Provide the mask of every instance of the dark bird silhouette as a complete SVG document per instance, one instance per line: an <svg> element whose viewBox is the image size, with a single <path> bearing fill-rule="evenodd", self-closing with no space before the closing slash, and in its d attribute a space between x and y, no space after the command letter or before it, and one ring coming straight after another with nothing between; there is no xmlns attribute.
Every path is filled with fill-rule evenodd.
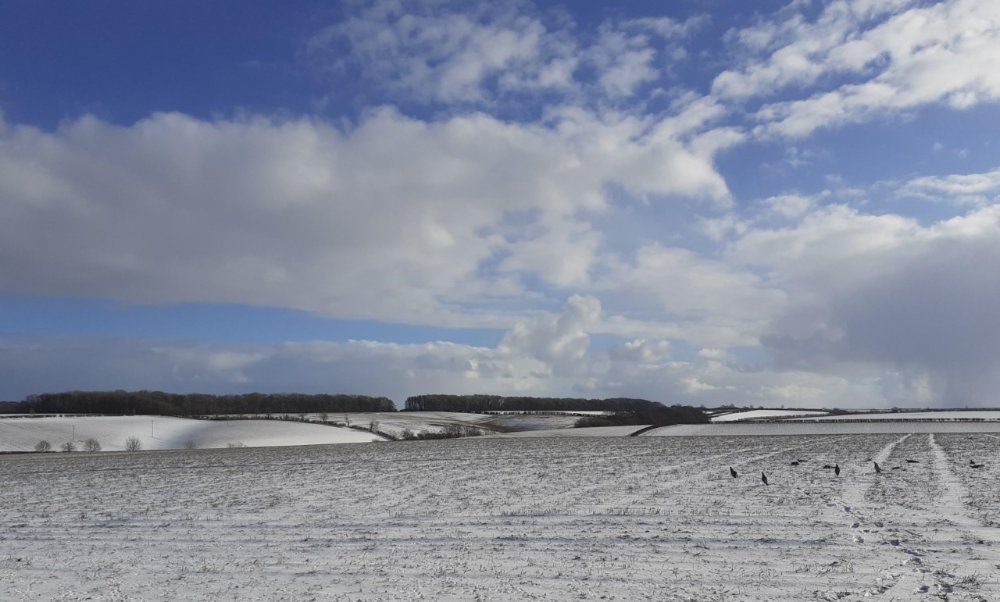
<svg viewBox="0 0 1000 602"><path fill-rule="evenodd" d="M795 461L791 461L790 464L792 466L798 466L800 462L796 460Z"/></svg>
<svg viewBox="0 0 1000 602"><path fill-rule="evenodd" d="M836 476L839 476L841 471L841 470L838 463L834 467L834 471Z"/></svg>
<svg viewBox="0 0 1000 602"><path fill-rule="evenodd" d="M973 463L971 465L970 463L970 468L976 469L984 467L983 466L983 464Z"/></svg>
<svg viewBox="0 0 1000 602"><path fill-rule="evenodd" d="M768 480L766 475L763 471L761 474L761 479L763 483L767 486L769 486Z"/></svg>
<svg viewBox="0 0 1000 602"><path fill-rule="evenodd" d="M881 473L882 471L882 470L877 462L874 462L874 468L876 473Z"/></svg>
<svg viewBox="0 0 1000 602"><path fill-rule="evenodd" d="M895 466L890 469L892 470L896 470L900 469L900 466Z"/></svg>
<svg viewBox="0 0 1000 602"><path fill-rule="evenodd" d="M976 465L976 462L974 460L970 459L969 461L969 465L972 466Z"/></svg>
<svg viewBox="0 0 1000 602"><path fill-rule="evenodd" d="M737 478L738 477L738 473L731 467L729 467L729 469L730 473L733 478Z"/></svg>
<svg viewBox="0 0 1000 602"><path fill-rule="evenodd" d="M824 464L822 468L825 469L832 469L833 467L833 466L828 464Z"/></svg>
<svg viewBox="0 0 1000 602"><path fill-rule="evenodd" d="M919 463L918 461L910 459L905 459L906 463L910 463L912 464Z"/></svg>

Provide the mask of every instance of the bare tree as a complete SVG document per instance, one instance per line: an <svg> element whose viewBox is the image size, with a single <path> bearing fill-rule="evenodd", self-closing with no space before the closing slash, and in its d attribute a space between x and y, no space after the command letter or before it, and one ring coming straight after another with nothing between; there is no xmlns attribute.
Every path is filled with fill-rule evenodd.
<svg viewBox="0 0 1000 602"><path fill-rule="evenodd" d="M64 452L72 452L76 451L76 446L74 442L70 441L61 445L61 450Z"/></svg>
<svg viewBox="0 0 1000 602"><path fill-rule="evenodd" d="M326 411L320 413L319 417L320 417L321 422L325 423L328 421L329 415Z"/></svg>
<svg viewBox="0 0 1000 602"><path fill-rule="evenodd" d="M34 450L37 452L48 452L52 450L51 444L46 440L41 440L35 445Z"/></svg>
<svg viewBox="0 0 1000 602"><path fill-rule="evenodd" d="M83 445L83 449L88 452L98 452L102 450L101 445L97 439L93 438L88 438Z"/></svg>
<svg viewBox="0 0 1000 602"><path fill-rule="evenodd" d="M140 439L134 436L128 437L125 442L125 450L129 452L136 452L142 450L142 443Z"/></svg>

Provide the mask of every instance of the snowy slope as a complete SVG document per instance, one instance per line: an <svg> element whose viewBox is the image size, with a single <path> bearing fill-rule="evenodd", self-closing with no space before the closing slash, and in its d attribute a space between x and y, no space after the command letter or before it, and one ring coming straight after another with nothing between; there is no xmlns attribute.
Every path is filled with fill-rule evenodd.
<svg viewBox="0 0 1000 602"><path fill-rule="evenodd" d="M753 410L734 412L719 415L711 417L711 422L715 423L767 419L786 418L812 416L822 416L828 412L822 411L796 410L775 410L761 409L759 410Z"/></svg>
<svg viewBox="0 0 1000 602"><path fill-rule="evenodd" d="M947 411L905 412L868 413L848 414L829 416L822 416L814 418L801 418L805 420L837 421L854 420L967 420L1000 421L1000 411L952 410Z"/></svg>
<svg viewBox="0 0 1000 602"><path fill-rule="evenodd" d="M502 437L559 437L563 438L576 437L626 437L639 430L647 427L644 425L629 425L625 426L590 427L584 428L569 428L546 430L533 430L500 434L493 436Z"/></svg>
<svg viewBox="0 0 1000 602"><path fill-rule="evenodd" d="M47 440L55 451L72 439L79 450L88 438L96 439L104 451L124 450L126 438L137 437L142 443L143 449L182 449L191 443L198 448L215 448L241 444L249 447L371 442L382 438L352 429L282 421L253 420L209 421L157 416L122 416L118 417L72 417L10 418L0 419L0 451L31 451L40 440Z"/></svg>

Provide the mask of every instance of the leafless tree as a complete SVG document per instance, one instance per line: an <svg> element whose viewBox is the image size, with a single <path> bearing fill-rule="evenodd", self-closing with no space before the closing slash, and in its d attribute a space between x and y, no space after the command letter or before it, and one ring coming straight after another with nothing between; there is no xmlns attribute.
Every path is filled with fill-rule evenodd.
<svg viewBox="0 0 1000 602"><path fill-rule="evenodd" d="M34 448L36 452L48 452L52 450L51 444L46 440L41 440L36 444Z"/></svg>
<svg viewBox="0 0 1000 602"><path fill-rule="evenodd" d="M83 449L88 452L98 452L102 450L101 445L97 439L93 438L88 438L83 445Z"/></svg>
<svg viewBox="0 0 1000 602"><path fill-rule="evenodd" d="M76 446L74 442L70 441L61 445L61 450L64 452L72 452L76 451Z"/></svg>
<svg viewBox="0 0 1000 602"><path fill-rule="evenodd" d="M140 439L134 436L128 437L125 442L125 450L129 452L136 452L142 450L142 443Z"/></svg>

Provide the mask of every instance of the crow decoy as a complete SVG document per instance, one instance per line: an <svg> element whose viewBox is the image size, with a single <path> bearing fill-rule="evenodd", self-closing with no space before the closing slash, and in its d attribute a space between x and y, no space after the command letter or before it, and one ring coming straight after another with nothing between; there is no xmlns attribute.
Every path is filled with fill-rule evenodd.
<svg viewBox="0 0 1000 602"><path fill-rule="evenodd" d="M876 473L881 473L882 471L878 463L876 462L874 462L874 468Z"/></svg>
<svg viewBox="0 0 1000 602"><path fill-rule="evenodd" d="M733 478L737 478L738 477L738 473L731 467L729 467L729 469L730 473Z"/></svg>
<svg viewBox="0 0 1000 602"><path fill-rule="evenodd" d="M836 476L839 476L841 470L838 463L834 467L834 471Z"/></svg>
<svg viewBox="0 0 1000 602"><path fill-rule="evenodd" d="M768 480L765 473L763 471L761 474L761 479L763 483L767 486L769 486Z"/></svg>

